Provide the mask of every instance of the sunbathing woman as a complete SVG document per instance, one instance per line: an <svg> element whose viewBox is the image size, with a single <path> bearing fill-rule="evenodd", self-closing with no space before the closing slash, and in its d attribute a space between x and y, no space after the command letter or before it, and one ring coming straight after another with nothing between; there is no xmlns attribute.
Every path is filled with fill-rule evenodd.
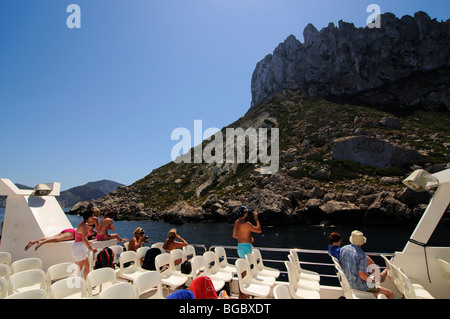
<svg viewBox="0 0 450 319"><path fill-rule="evenodd" d="M112 210L108 210L104 217L98 224L98 230L96 238L97 241L102 241L112 239L116 239L120 242L125 242L129 240L125 238L121 238L118 234L108 234L108 230L110 230L114 231L113 216L114 214Z"/></svg>
<svg viewBox="0 0 450 319"><path fill-rule="evenodd" d="M25 249L26 251L32 246L36 244L37 244L36 248L34 249L36 250L44 244L50 243L54 243L63 241L67 241L74 240L75 236L75 229L71 228L67 229L66 229L55 235L50 237L43 237L33 241L31 241L26 245Z"/></svg>

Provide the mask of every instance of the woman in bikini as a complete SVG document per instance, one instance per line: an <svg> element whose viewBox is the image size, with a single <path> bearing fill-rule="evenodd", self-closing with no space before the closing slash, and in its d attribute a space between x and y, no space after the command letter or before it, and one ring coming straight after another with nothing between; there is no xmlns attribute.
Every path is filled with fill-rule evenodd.
<svg viewBox="0 0 450 319"><path fill-rule="evenodd" d="M75 229L71 228L64 230L57 234L53 236L47 237L43 237L33 241L31 241L26 245L25 250L26 251L32 246L36 244L35 250L36 250L42 246L43 244L60 242L63 241L67 241L74 240L75 236Z"/></svg>
<svg viewBox="0 0 450 319"><path fill-rule="evenodd" d="M97 251L97 249L93 248L91 244L88 240L89 232L89 224L93 223L93 211L88 211L83 214L83 221L81 221L76 230L74 243L71 250L71 254L75 260L75 262L78 266L80 271L84 268L83 273L85 280L89 272L89 261L88 257L89 255L89 251L91 251L95 254Z"/></svg>
<svg viewBox="0 0 450 319"><path fill-rule="evenodd" d="M112 239L116 239L120 242L125 242L129 240L125 238L121 238L118 234L108 234L108 230L110 230L114 231L113 217L114 213L111 209L106 212L104 217L98 224L98 230L97 235L96 237L97 241L102 241Z"/></svg>

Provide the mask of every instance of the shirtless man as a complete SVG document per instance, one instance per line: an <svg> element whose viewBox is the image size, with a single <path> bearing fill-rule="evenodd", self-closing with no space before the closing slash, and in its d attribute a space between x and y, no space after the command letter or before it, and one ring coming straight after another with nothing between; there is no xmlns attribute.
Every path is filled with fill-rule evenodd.
<svg viewBox="0 0 450 319"><path fill-rule="evenodd" d="M258 216L257 211L253 213L256 226L255 226L246 220L248 213L248 209L244 206L240 206L238 212L238 219L234 222L233 237L238 240L238 247L237 251L240 258L245 258L245 255L252 252L253 245L253 239L251 235L252 232L257 233L261 233L261 228L260 224L258 220Z"/></svg>

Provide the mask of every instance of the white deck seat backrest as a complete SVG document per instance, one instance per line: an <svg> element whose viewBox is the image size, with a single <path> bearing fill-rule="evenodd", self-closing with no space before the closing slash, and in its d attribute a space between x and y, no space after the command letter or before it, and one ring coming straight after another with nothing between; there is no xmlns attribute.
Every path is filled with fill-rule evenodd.
<svg viewBox="0 0 450 319"><path fill-rule="evenodd" d="M1 278L0 276L0 299L4 299L8 294L8 282L5 278Z"/></svg>
<svg viewBox="0 0 450 319"><path fill-rule="evenodd" d="M392 265L390 261L385 255L381 255L381 256L385 262L386 266L388 270L387 274L389 279L391 280L391 282L395 284L395 280L394 271L392 268Z"/></svg>
<svg viewBox="0 0 450 319"><path fill-rule="evenodd" d="M298 274L292 262L293 261L286 261L284 262L288 273L288 280L289 284L288 286L291 296L294 295L297 290Z"/></svg>
<svg viewBox="0 0 450 319"><path fill-rule="evenodd" d="M10 294L26 290L39 288L40 289L46 289L46 283L45 272L40 269L31 269L27 270L23 270L10 276L9 285L9 290Z"/></svg>
<svg viewBox="0 0 450 319"><path fill-rule="evenodd" d="M253 276L254 277L256 277L258 275L259 271L257 265L256 259L254 254L253 253L249 253L245 255L245 258L248 262L251 272Z"/></svg>
<svg viewBox="0 0 450 319"><path fill-rule="evenodd" d="M87 294L88 298L93 296L93 291L95 287L108 283L112 285L116 283L117 283L116 273L115 270L109 267L103 267L105 268L101 268L94 270L88 274L86 278Z"/></svg>
<svg viewBox="0 0 450 319"><path fill-rule="evenodd" d="M50 290L50 295L51 299L79 299L87 296L87 292L85 279L81 277L68 277L55 282L51 285Z"/></svg>
<svg viewBox="0 0 450 319"><path fill-rule="evenodd" d="M280 273L277 269L265 266L264 263L261 253L259 249L253 248L252 251L253 255L255 256L256 262L257 267L260 272L265 271L267 272L268 271L270 272L272 276L278 277Z"/></svg>
<svg viewBox="0 0 450 319"><path fill-rule="evenodd" d="M226 252L224 248L219 246L214 248L214 251L219 261L221 269L222 268L224 268L229 264L227 258Z"/></svg>
<svg viewBox="0 0 450 319"><path fill-rule="evenodd" d="M400 272L400 269L395 265L391 263L390 262L390 266L392 270L394 278L394 284L397 290L403 295L405 294L405 283L403 277Z"/></svg>
<svg viewBox="0 0 450 319"><path fill-rule="evenodd" d="M119 245L113 245L108 247L113 251L114 254L114 258L113 263L116 264L119 262L120 256L123 252L124 251L123 246Z"/></svg>
<svg viewBox="0 0 450 319"><path fill-rule="evenodd" d="M49 289L54 282L55 281L66 278L71 276L75 276L78 277L79 275L79 267L73 262L65 262L63 263L59 263L51 266L47 269L46 274L47 289Z"/></svg>
<svg viewBox="0 0 450 319"><path fill-rule="evenodd" d="M139 298L142 294L156 288L156 292L147 299L164 299L162 287L161 276L159 272L153 271L148 271L135 279L133 283L136 291L136 297Z"/></svg>
<svg viewBox="0 0 450 319"><path fill-rule="evenodd" d="M152 243L151 248L158 248L160 249L162 253L166 251L163 249L164 243L162 242L158 242L153 244Z"/></svg>
<svg viewBox="0 0 450 319"><path fill-rule="evenodd" d="M196 256L196 252L194 246L190 245L187 245L183 247L184 253L185 251L186 260L190 260L192 258Z"/></svg>
<svg viewBox="0 0 450 319"><path fill-rule="evenodd" d="M346 299L353 299L353 295L351 289L351 287L342 269L336 268L337 269L337 273L338 279L342 288L342 291Z"/></svg>
<svg viewBox="0 0 450 319"><path fill-rule="evenodd" d="M181 271L181 264L186 260L186 256L184 251L181 249L173 249L170 253L174 262L174 266L176 271Z"/></svg>
<svg viewBox="0 0 450 319"><path fill-rule="evenodd" d="M101 250L102 249L98 249L94 254L92 251L89 251L88 259L89 261L89 271L93 271L95 267L96 259L97 261L97 256L100 254Z"/></svg>
<svg viewBox="0 0 450 319"><path fill-rule="evenodd" d="M120 264L120 273L126 274L129 273L133 273L137 271L138 270L137 259L137 253L134 251L126 251L122 253L121 253L119 258ZM132 264L127 266L124 265L128 263Z"/></svg>
<svg viewBox="0 0 450 319"><path fill-rule="evenodd" d="M47 292L43 289L32 289L30 290L29 290L13 294L6 297L6 299L28 299L26 300L33 299L45 299L49 298Z"/></svg>
<svg viewBox="0 0 450 319"><path fill-rule="evenodd" d="M203 254L206 264L204 270L205 268L205 275L209 276L217 274L221 269L219 265L219 261L215 253L211 251L208 251Z"/></svg>
<svg viewBox="0 0 450 319"><path fill-rule="evenodd" d="M250 268L249 264L247 260L242 258L238 258L240 259L237 259L235 265L236 265L237 273L239 284L241 286L249 285L252 281L252 277Z"/></svg>
<svg viewBox="0 0 450 319"><path fill-rule="evenodd" d="M10 267L6 264L0 264L0 278L3 278L8 281L10 276Z"/></svg>
<svg viewBox="0 0 450 319"><path fill-rule="evenodd" d="M191 262L191 266L192 270L191 274L193 277L193 279L197 278L201 273L200 270L205 268L206 264L206 260L205 260L204 256L196 256L192 258Z"/></svg>
<svg viewBox="0 0 450 319"><path fill-rule="evenodd" d="M447 282L448 285L450 285L450 263L442 259L437 259L437 261L441 270L443 276Z"/></svg>
<svg viewBox="0 0 450 319"><path fill-rule="evenodd" d="M156 256L155 261L155 269L160 273L162 277L169 276L174 272L174 265L172 257L169 253L163 253L161 254Z"/></svg>
<svg viewBox="0 0 450 319"><path fill-rule="evenodd" d="M10 253L8 252L0 252L0 264L6 264L10 269L11 267L11 263L12 257Z"/></svg>
<svg viewBox="0 0 450 319"><path fill-rule="evenodd" d="M145 258L145 256L147 252L150 248L149 246L142 246L144 247L139 247L136 251L137 257L136 257L138 261L138 267L141 268L141 259Z"/></svg>
<svg viewBox="0 0 450 319"><path fill-rule="evenodd" d="M135 289L133 285L127 282L119 282L114 285L110 286L104 290L99 294L99 299L136 299L136 294Z"/></svg>
<svg viewBox="0 0 450 319"><path fill-rule="evenodd" d="M289 288L287 286L283 285L276 285L274 288L273 292L275 300L276 299L292 299L289 292Z"/></svg>
<svg viewBox="0 0 450 319"><path fill-rule="evenodd" d="M41 269L42 271L42 261L40 258L34 257L29 257L31 258L26 258L18 260L17 260L11 264L11 273L14 274L23 271L33 269Z"/></svg>

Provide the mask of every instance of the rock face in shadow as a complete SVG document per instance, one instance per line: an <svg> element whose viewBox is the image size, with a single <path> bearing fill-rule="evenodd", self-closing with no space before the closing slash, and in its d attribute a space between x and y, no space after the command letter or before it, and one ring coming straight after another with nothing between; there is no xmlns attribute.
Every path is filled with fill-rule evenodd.
<svg viewBox="0 0 450 319"><path fill-rule="evenodd" d="M416 150L396 145L395 144L372 137L362 136L351 136L334 140L334 145L332 153L333 158L340 160L344 159L365 165L370 165L383 168L383 167L402 166L412 161L418 161L422 158Z"/></svg>
<svg viewBox="0 0 450 319"><path fill-rule="evenodd" d="M381 28L355 28L353 24L340 21L338 27L331 23L319 32L311 23L304 30L304 43L299 42L292 34L271 53L257 64L252 77L252 108L267 101L274 95L286 89L301 90L305 95L322 97L373 106L384 106L405 107L418 105L433 110L442 109L450 111L450 80L448 76L450 64L450 20L443 22L432 20L425 12L417 12L414 17L405 16L400 19L390 13L386 13L381 16Z"/></svg>

